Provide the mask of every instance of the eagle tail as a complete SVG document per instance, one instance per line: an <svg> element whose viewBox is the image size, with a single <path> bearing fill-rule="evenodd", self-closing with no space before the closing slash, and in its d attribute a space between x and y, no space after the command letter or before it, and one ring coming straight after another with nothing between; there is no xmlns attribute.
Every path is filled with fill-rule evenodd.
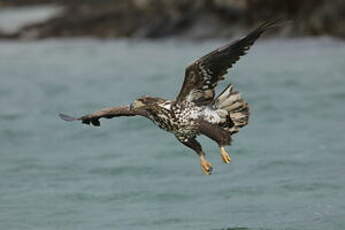
<svg viewBox="0 0 345 230"><path fill-rule="evenodd" d="M234 90L232 84L229 84L222 93L220 93L214 101L213 104L217 110L219 115L224 118L226 118L226 122L220 125L226 130L233 134L238 132L240 128L241 128L248 124L249 118L249 106L247 102L242 98L239 92Z"/></svg>

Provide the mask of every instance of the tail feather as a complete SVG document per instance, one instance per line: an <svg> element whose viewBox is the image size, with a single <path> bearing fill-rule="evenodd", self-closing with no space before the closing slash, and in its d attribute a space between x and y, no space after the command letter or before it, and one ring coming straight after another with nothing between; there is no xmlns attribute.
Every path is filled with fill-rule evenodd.
<svg viewBox="0 0 345 230"><path fill-rule="evenodd" d="M243 100L239 92L234 91L232 84L228 84L230 85L214 100L214 105L216 109L220 112L219 115L222 116L227 115L223 118L227 118L225 123L220 125L225 129L231 133L231 134L236 133L240 130L239 129L248 124L249 118L249 106L247 102Z"/></svg>
<svg viewBox="0 0 345 230"><path fill-rule="evenodd" d="M217 97L214 102L215 105L218 105L226 99L230 94L233 89L233 88L232 84L229 84L228 87L225 88Z"/></svg>
<svg viewBox="0 0 345 230"><path fill-rule="evenodd" d="M239 93L235 91L231 91L230 95L221 103L221 105L223 108L229 106L233 105L235 103L233 102L238 102L242 99Z"/></svg>
<svg viewBox="0 0 345 230"><path fill-rule="evenodd" d="M223 109L227 110L228 111L233 111L235 112L243 110L243 103L239 102L241 101L236 101L236 102L224 107Z"/></svg>

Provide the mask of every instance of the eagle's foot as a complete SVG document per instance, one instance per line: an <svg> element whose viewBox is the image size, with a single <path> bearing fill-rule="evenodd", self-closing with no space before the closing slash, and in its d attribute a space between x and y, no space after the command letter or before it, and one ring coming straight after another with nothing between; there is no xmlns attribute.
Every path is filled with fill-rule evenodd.
<svg viewBox="0 0 345 230"><path fill-rule="evenodd" d="M220 149L221 156L224 162L225 163L227 164L231 162L232 160L230 154L227 152L225 150L223 146L221 146Z"/></svg>
<svg viewBox="0 0 345 230"><path fill-rule="evenodd" d="M200 165L203 172L207 175L211 175L213 171L213 168L211 163L207 161L203 155L201 155L200 158Z"/></svg>

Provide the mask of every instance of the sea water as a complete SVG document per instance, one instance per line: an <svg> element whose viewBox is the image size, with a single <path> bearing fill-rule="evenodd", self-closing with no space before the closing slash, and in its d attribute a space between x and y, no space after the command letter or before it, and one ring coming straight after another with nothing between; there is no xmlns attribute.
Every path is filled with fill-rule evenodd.
<svg viewBox="0 0 345 230"><path fill-rule="evenodd" d="M209 160L216 170L212 176L202 175L197 155L178 142L174 136L158 129L152 122L140 117L124 117L101 121L101 128L61 121L57 115L61 112L76 116L93 112L104 107L129 104L138 96L147 95L175 98L182 84L185 67L194 60L228 41L221 40L201 42L174 40L160 41L90 40L0 41L0 229L85 230L128 229L203 230L244 229L345 229L345 53L345 42L328 38L315 39L260 40L229 72L225 81L219 84L218 92L231 81L251 106L250 124L233 137L233 145L227 148L232 154L233 162L229 165L223 164L216 144L207 138L199 138Z"/></svg>

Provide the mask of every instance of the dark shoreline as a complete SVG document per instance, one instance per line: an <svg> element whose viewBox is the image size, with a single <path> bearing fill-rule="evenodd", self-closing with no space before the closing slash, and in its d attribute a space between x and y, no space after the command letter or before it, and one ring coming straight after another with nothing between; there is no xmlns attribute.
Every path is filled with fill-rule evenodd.
<svg viewBox="0 0 345 230"><path fill-rule="evenodd" d="M97 1L93 0L75 1L10 0L0 0L0 6L13 6L18 7L45 4L63 5L64 9L61 14L42 22L30 24L11 34L0 31L0 37L7 39L37 39L67 37L81 37L85 36L103 38L146 38L150 39L176 37L191 39L226 38L243 33L263 21L270 19L283 18L292 21L280 28L271 32L272 36L296 37L303 36L332 36L345 39L345 1L341 0L318 1L314 0L283 0L278 3L274 0L245 0L241 1L231 0L201 0L197 1L177 0L105 0Z"/></svg>

